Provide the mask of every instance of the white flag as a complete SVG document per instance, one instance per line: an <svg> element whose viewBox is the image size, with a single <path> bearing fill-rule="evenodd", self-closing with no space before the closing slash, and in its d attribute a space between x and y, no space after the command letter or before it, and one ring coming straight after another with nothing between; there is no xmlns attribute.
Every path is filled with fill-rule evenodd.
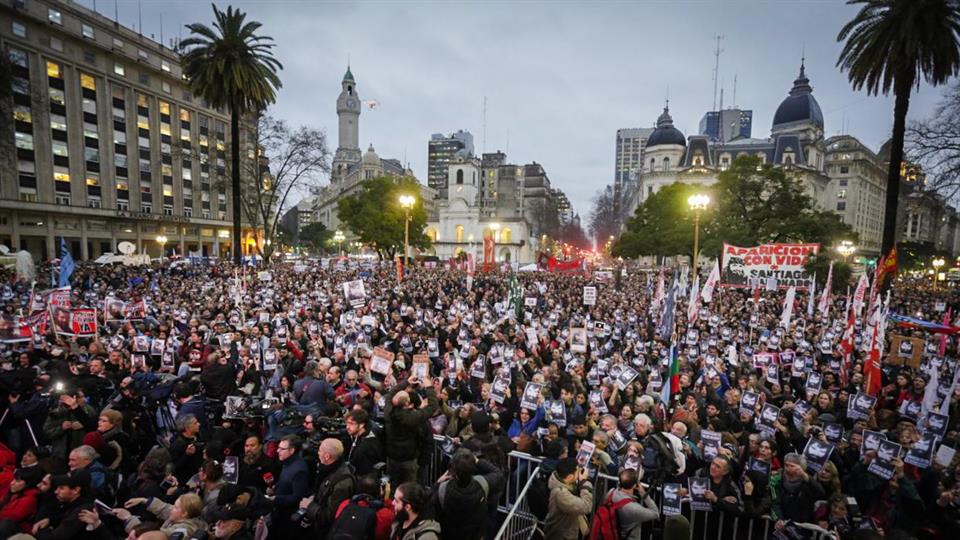
<svg viewBox="0 0 960 540"><path fill-rule="evenodd" d="M939 385L939 369L931 365L927 371L930 377L925 388L921 409L922 414L926 415L929 411L933 410L937 397L937 392Z"/></svg>
<svg viewBox="0 0 960 540"><path fill-rule="evenodd" d="M720 266L719 268L720 261L718 260L716 265L714 265L706 281L701 295L704 302L708 304L712 302L712 299L715 288L720 278Z"/></svg>
<svg viewBox="0 0 960 540"><path fill-rule="evenodd" d="M783 311L781 317L781 324L785 329L789 329L790 321L792 317L792 312L793 312L796 290L795 286L791 286L788 290L786 294Z"/></svg>
<svg viewBox="0 0 960 540"><path fill-rule="evenodd" d="M853 305L857 318L861 316L864 303L864 298L868 284L868 279L866 273L861 275L861 276L854 294L853 301Z"/></svg>
<svg viewBox="0 0 960 540"><path fill-rule="evenodd" d="M690 296L688 304L688 324L693 325L697 322L699 314L699 275L697 275L694 280L692 287L690 291Z"/></svg>
<svg viewBox="0 0 960 540"><path fill-rule="evenodd" d="M954 372L954 377L950 388L947 394L941 404L939 412L941 414L949 416L949 408L956 390L960 384L960 366L957 366ZM927 387L932 386L928 383Z"/></svg>
<svg viewBox="0 0 960 540"><path fill-rule="evenodd" d="M807 317L812 317L814 313L814 308L816 292L816 287L815 274L814 277L810 280L810 284L808 292Z"/></svg>
<svg viewBox="0 0 960 540"><path fill-rule="evenodd" d="M822 317L825 318L829 316L830 299L830 295L832 287L832 272L833 264L832 261L829 267L827 279L819 303L819 310Z"/></svg>

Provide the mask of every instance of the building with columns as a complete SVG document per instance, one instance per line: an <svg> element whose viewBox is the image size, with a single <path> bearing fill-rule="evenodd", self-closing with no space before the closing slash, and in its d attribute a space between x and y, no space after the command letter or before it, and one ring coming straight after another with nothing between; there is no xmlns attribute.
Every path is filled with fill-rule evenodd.
<svg viewBox="0 0 960 540"><path fill-rule="evenodd" d="M182 78L179 53L72 1L38 0L0 0L0 49L8 52L12 61L13 90L12 111L0 110L3 117L14 121L0 123L0 243L30 252L37 260L58 257L59 237L63 237L76 259L93 259L105 252L115 252L119 241L130 241L148 255L197 253L225 258L231 249L231 203L228 160L230 140L228 111L213 109L191 94ZM241 129L241 160L255 160L249 129ZM250 252L260 237L252 228L244 231L243 251ZM243 166L242 171L256 171L256 166ZM168 243L160 245L157 237L165 237Z"/></svg>
<svg viewBox="0 0 960 540"><path fill-rule="evenodd" d="M473 255L478 264L483 260L483 238L493 237L496 244L495 255L496 262L511 262L528 263L534 261L538 243L532 236L532 227L523 212L509 211L484 211L480 187L483 170L482 163L479 159L460 156L453 159L448 166L447 197L439 201L434 215L429 218L425 233L432 240L433 246L426 254L435 256L444 261L464 253Z"/></svg>
<svg viewBox="0 0 960 540"><path fill-rule="evenodd" d="M697 185L710 185L716 182L717 175L728 168L736 157L744 154L758 156L763 163L786 168L803 187L819 208L831 209L827 188L830 181L824 170L825 149L823 135L824 124L821 109L812 94L812 88L805 72L805 66L801 64L799 73L788 95L781 103L775 113L769 139L738 137L727 140L714 140L708 135L695 135L687 137L674 126L668 103L656 123L656 127L646 140L642 166L639 173L639 188L633 194L627 206L629 216L649 196L665 185L680 182Z"/></svg>

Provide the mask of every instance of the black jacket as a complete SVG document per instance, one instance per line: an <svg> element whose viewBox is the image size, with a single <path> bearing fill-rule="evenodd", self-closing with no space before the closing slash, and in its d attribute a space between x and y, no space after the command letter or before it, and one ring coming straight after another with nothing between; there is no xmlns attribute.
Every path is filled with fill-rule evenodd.
<svg viewBox="0 0 960 540"><path fill-rule="evenodd" d="M233 366L229 364L214 363L207 366L203 369L200 377L207 397L223 401L229 396L237 394L236 377L236 372Z"/></svg>
<svg viewBox="0 0 960 540"><path fill-rule="evenodd" d="M88 495L82 495L72 503L60 504L57 512L49 517L51 525L37 532L37 540L84 540L98 538L99 534L85 530L87 525L79 519L79 511L94 509L93 498Z"/></svg>
<svg viewBox="0 0 960 540"><path fill-rule="evenodd" d="M368 425L366 433L357 438L349 437L348 444L345 453L348 461L353 467L358 478L374 471L374 466L378 463L385 461L381 436L372 430L372 426Z"/></svg>
<svg viewBox="0 0 960 540"><path fill-rule="evenodd" d="M386 397L386 404L384 410L386 437L386 453L388 458L398 461L407 461L416 460L419 456L420 445L428 419L435 413L438 407L438 402L433 388L427 388L424 395L428 403L426 407L417 409L413 408L398 409L393 407L392 400L393 396L402 389L406 389L408 385L404 384L396 386Z"/></svg>
<svg viewBox="0 0 960 540"><path fill-rule="evenodd" d="M814 508L817 501L826 498L822 488L813 478L802 483L798 489L791 493L785 489L783 477L774 488L774 499L771 512L775 518L803 523L812 523L814 519Z"/></svg>

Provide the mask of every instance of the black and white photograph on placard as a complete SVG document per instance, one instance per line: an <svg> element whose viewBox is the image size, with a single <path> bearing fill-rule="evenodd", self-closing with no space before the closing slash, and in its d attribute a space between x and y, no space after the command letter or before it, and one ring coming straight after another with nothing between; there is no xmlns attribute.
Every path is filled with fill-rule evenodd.
<svg viewBox="0 0 960 540"><path fill-rule="evenodd" d="M355 309L362 307L366 302L366 295L364 282L360 279L343 283L343 288L345 300Z"/></svg>
<svg viewBox="0 0 960 540"><path fill-rule="evenodd" d="M245 396L227 396L225 402L225 407L224 418L233 419L241 419L245 417L245 414L250 404L250 399Z"/></svg>
<svg viewBox="0 0 960 540"><path fill-rule="evenodd" d="M859 393L849 398L847 415L849 418L867 420L870 416L870 412L876 405L877 398L867 394Z"/></svg>
<svg viewBox="0 0 960 540"><path fill-rule="evenodd" d="M871 450L875 451L879 449L881 441L885 440L885 437L883 433L876 431L868 430L864 430L862 435L861 456Z"/></svg>
<svg viewBox="0 0 960 540"><path fill-rule="evenodd" d="M934 412L928 412L924 420L921 425L921 431L933 433L942 438L945 436L949 420L949 416Z"/></svg>
<svg viewBox="0 0 960 540"><path fill-rule="evenodd" d="M587 335L586 328L579 327L579 328L570 328L570 351L578 353L585 353L587 349Z"/></svg>
<svg viewBox="0 0 960 540"><path fill-rule="evenodd" d="M703 443L703 453L705 460L713 460L719 453L721 446L722 437L721 433L709 430L703 430L701 433L701 439Z"/></svg>
<svg viewBox="0 0 960 540"><path fill-rule="evenodd" d="M662 511L665 516L680 515L682 511L681 490L681 484L671 483L663 485L663 490Z"/></svg>
<svg viewBox="0 0 960 540"><path fill-rule="evenodd" d="M775 424L779 416L780 408L770 403L765 403L762 408L759 416L757 420L757 425L760 430L770 433L776 432Z"/></svg>
<svg viewBox="0 0 960 540"><path fill-rule="evenodd" d="M755 392L746 391L741 395L740 408L740 412L745 413L751 416L755 414L755 408L759 400L759 394Z"/></svg>
<svg viewBox="0 0 960 540"><path fill-rule="evenodd" d="M747 466L748 470L754 471L759 473L765 476L765 477L769 477L771 472L771 463L766 461L759 460L751 457L748 462Z"/></svg>
<svg viewBox="0 0 960 540"><path fill-rule="evenodd" d="M688 480L689 485L688 489L690 500L690 506L692 510L699 511L713 511L712 505L707 498L706 493L710 488L710 478L706 477L693 477Z"/></svg>
<svg viewBox="0 0 960 540"><path fill-rule="evenodd" d="M567 423L565 406L563 401L558 399L547 402L546 413L548 422L556 423L561 428L566 427Z"/></svg>
<svg viewBox="0 0 960 540"><path fill-rule="evenodd" d="M576 456L577 463L581 467L587 467L590 463L596 448L593 442L589 441L583 441L581 444Z"/></svg>
<svg viewBox="0 0 960 540"><path fill-rule="evenodd" d="M891 461L900 456L901 445L889 440L882 440L879 445L876 456L870 463L868 467L868 472L872 473L886 480L890 480L895 472L895 466Z"/></svg>
<svg viewBox="0 0 960 540"><path fill-rule="evenodd" d="M491 399L500 405L506 400L510 382L509 378L501 376L499 373L491 385L490 392Z"/></svg>
<svg viewBox="0 0 960 540"><path fill-rule="evenodd" d="M275 348L268 348L263 350L263 367L264 371L272 371L277 369L279 360L279 351Z"/></svg>
<svg viewBox="0 0 960 540"><path fill-rule="evenodd" d="M616 378L616 382L621 391L631 384L635 378L639 375L637 371L630 367L624 367L619 373Z"/></svg>
<svg viewBox="0 0 960 540"><path fill-rule="evenodd" d="M829 442L824 442L814 436L808 439L802 454L807 457L807 468L813 472L819 472L824 466L828 460L834 448L833 444Z"/></svg>
<svg viewBox="0 0 960 540"><path fill-rule="evenodd" d="M223 479L226 483L235 484L239 481L239 458L236 456L226 456L222 467L223 471Z"/></svg>
<svg viewBox="0 0 960 540"><path fill-rule="evenodd" d="M844 431L842 424L833 422L823 422L823 431L827 440L834 444L838 444L843 439Z"/></svg>
<svg viewBox="0 0 960 540"><path fill-rule="evenodd" d="M539 407L539 401L543 385L539 383L528 382L525 387L521 400L521 407L525 408L533 412Z"/></svg>
<svg viewBox="0 0 960 540"><path fill-rule="evenodd" d="M930 466L932 462L934 454L939 438L935 433L927 432L922 435L907 452L904 458L904 462L920 468L926 468Z"/></svg>

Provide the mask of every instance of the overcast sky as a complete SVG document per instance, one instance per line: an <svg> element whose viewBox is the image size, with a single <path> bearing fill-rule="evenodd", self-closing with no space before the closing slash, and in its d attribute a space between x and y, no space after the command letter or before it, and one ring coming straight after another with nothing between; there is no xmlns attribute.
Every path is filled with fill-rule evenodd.
<svg viewBox="0 0 960 540"><path fill-rule="evenodd" d="M713 105L714 35L722 33L720 67L725 106L733 104L733 79L737 76L736 105L753 111L753 137L768 137L774 111L791 87L805 50L807 73L825 117L825 134L851 133L875 150L889 137L892 124L893 99L854 92L835 64L841 47L835 39L840 28L856 11L839 1L609 1L603 2L543 1L446 1L333 2L298 0L236 0L232 3L263 24L262 33L276 39L276 55L283 64L283 87L272 113L291 122L325 129L335 149L337 132L336 99L349 57L361 99L379 101L378 110L364 110L360 119L360 147L373 144L380 156L407 160L421 182L426 182L427 142L431 134L465 129L473 133L477 152L503 150L512 163L538 162L544 166L554 186L566 191L576 211L586 218L594 192L613 181L616 129L652 126L668 97L675 125L688 136L696 133L701 116ZM159 40L161 16L164 39L188 36L183 24L213 20L209 2L197 0L142 0L143 33ZM923 85L910 102L910 119L930 116L942 92ZM131 28L138 24L138 1L119 0L119 22ZM113 18L113 0L98 0L97 10ZM485 138L482 111L483 96L487 97ZM93 8L94 0L80 1Z"/></svg>

